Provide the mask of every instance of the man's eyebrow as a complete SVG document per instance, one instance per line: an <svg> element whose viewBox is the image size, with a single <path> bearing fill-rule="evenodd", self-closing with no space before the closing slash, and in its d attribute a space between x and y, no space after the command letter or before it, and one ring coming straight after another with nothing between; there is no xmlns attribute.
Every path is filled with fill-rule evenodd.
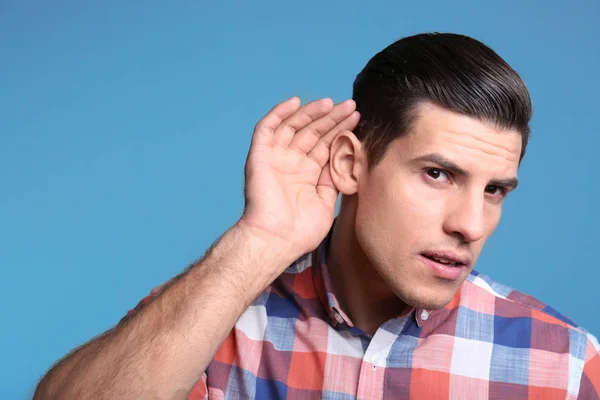
<svg viewBox="0 0 600 400"><path fill-rule="evenodd" d="M490 182L489 185L495 186L504 187L512 191L513 190L517 188L518 184L518 180L515 176L511 178L505 179L495 179Z"/></svg>
<svg viewBox="0 0 600 400"><path fill-rule="evenodd" d="M417 157L412 160L414 162L429 162L438 165L438 166L455 174L465 177L469 177L470 173L460 167L455 163L442 155L438 153L431 153ZM518 185L518 179L515 177L504 179L494 179L487 184L489 185L503 187L513 191Z"/></svg>
<svg viewBox="0 0 600 400"><path fill-rule="evenodd" d="M466 177L470 176L469 172L459 167L457 164L438 153L432 153L424 155L415 158L411 161L418 162L428 162L433 163L444 169L454 173L454 174Z"/></svg>

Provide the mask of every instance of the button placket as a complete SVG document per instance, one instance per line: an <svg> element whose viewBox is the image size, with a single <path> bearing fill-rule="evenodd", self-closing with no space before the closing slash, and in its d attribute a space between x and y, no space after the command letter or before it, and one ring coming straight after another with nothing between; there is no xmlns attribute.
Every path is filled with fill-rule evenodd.
<svg viewBox="0 0 600 400"><path fill-rule="evenodd" d="M398 333L393 333L388 329L380 327L372 338L365 352L359 379L357 394L357 398L371 399L376 400L383 399L385 374L384 371L386 367L389 354L392 347L398 337ZM398 326L395 330L401 331L402 326Z"/></svg>
<svg viewBox="0 0 600 400"><path fill-rule="evenodd" d="M371 363L374 371L379 365L379 359L377 355L374 355L371 360Z"/></svg>

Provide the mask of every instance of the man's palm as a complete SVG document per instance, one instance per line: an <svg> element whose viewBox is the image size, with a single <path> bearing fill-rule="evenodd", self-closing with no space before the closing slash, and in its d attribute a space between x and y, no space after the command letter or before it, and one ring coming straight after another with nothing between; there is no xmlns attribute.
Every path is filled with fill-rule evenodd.
<svg viewBox="0 0 600 400"><path fill-rule="evenodd" d="M335 204L338 192L331 179L328 166L330 144L340 131L354 129L359 118L354 102L348 101L335 105L327 98L300 107L298 98L292 98L271 110L256 126L246 164L246 206L242 220L253 230L284 241L300 254L317 246L326 234L333 221Z"/></svg>

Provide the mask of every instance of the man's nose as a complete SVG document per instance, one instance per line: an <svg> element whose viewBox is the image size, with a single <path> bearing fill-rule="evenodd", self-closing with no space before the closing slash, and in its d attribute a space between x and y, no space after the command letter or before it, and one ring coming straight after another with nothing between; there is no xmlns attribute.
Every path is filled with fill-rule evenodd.
<svg viewBox="0 0 600 400"><path fill-rule="evenodd" d="M457 199L446 218L444 226L444 230L449 234L453 236L459 236L464 242L474 242L483 238L485 231L485 216L484 212L485 200L483 193L481 194L472 194Z"/></svg>

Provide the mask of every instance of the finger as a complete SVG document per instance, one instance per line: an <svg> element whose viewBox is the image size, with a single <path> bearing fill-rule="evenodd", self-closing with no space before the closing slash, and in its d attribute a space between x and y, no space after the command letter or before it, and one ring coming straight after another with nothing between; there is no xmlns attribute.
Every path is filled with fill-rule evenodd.
<svg viewBox="0 0 600 400"><path fill-rule="evenodd" d="M347 100L334 106L331 111L320 118L312 122L297 132L290 143L289 147L296 149L305 154L311 151L321 138L343 121L355 111L356 105L353 100Z"/></svg>
<svg viewBox="0 0 600 400"><path fill-rule="evenodd" d="M274 107L256 124L252 140L253 144L258 143L271 143L275 129L281 124L283 120L289 117L300 108L301 103L298 97L295 96L280 103Z"/></svg>
<svg viewBox="0 0 600 400"><path fill-rule="evenodd" d="M331 145L336 136L343 131L352 131L357 125L361 115L356 110L353 113L324 136L321 139L308 154L308 157L314 160L319 166L323 167L329 159Z"/></svg>
<svg viewBox="0 0 600 400"><path fill-rule="evenodd" d="M273 136L275 143L285 146L288 146L292 139L295 133L317 119L330 112L333 107L333 100L326 98L317 101L311 102L303 106L290 116L283 120L275 130Z"/></svg>
<svg viewBox="0 0 600 400"><path fill-rule="evenodd" d="M334 209L337 199L339 192L332 180L330 172L329 163L327 163L322 170L319 180L317 184L317 193L325 205L333 209Z"/></svg>

